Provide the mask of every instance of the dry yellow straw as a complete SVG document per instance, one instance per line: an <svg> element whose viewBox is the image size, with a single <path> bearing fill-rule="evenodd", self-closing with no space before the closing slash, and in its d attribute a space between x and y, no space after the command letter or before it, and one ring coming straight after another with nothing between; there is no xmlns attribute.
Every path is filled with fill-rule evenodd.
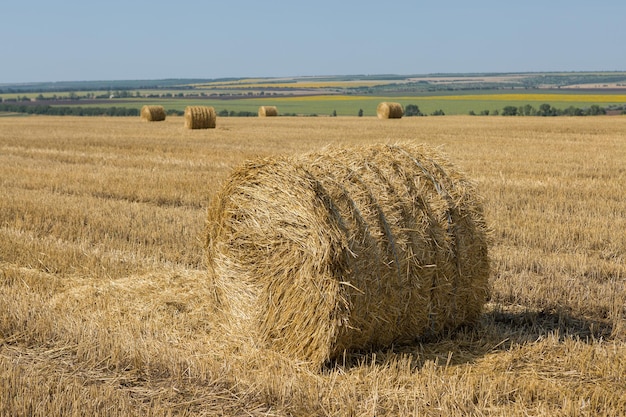
<svg viewBox="0 0 626 417"><path fill-rule="evenodd" d="M278 112L277 107L273 106L261 106L258 111L258 117L269 117L278 116Z"/></svg>
<svg viewBox="0 0 626 417"><path fill-rule="evenodd" d="M185 127L189 129L201 129L216 128L216 113L213 107L203 106L189 106L185 108L184 116L185 120Z"/></svg>
<svg viewBox="0 0 626 417"><path fill-rule="evenodd" d="M377 116L381 119L400 118L404 115L404 111L402 105L398 103L386 102L381 102L377 107Z"/></svg>
<svg viewBox="0 0 626 417"><path fill-rule="evenodd" d="M239 341L269 347L317 367L348 349L362 349L405 343L477 320L488 295L489 262L487 248L487 231L480 200L473 185L437 151L422 145L404 144L351 148L329 148L320 153L254 160L235 170L211 203L208 214L207 250L209 267L225 333Z"/></svg>
<svg viewBox="0 0 626 417"><path fill-rule="evenodd" d="M165 110L163 106L148 105L144 105L141 110L141 119L145 121L162 121L166 119L166 114Z"/></svg>

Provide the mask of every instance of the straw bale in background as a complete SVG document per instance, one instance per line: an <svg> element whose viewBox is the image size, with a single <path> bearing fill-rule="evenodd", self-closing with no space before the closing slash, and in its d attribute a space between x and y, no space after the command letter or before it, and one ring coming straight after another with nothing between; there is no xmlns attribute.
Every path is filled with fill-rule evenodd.
<svg viewBox="0 0 626 417"><path fill-rule="evenodd" d="M213 107L205 106L187 106L184 111L185 127L189 129L207 129L216 127L216 113Z"/></svg>
<svg viewBox="0 0 626 417"><path fill-rule="evenodd" d="M277 107L273 106L260 106L259 110L258 111L258 117L269 117L278 116L278 112Z"/></svg>
<svg viewBox="0 0 626 417"><path fill-rule="evenodd" d="M403 118L404 112L402 105L398 103L388 102L381 102L377 107L377 114L378 118L383 119L388 119Z"/></svg>
<svg viewBox="0 0 626 417"><path fill-rule="evenodd" d="M166 119L166 114L165 110L163 106L153 105L144 105L141 110L141 119L145 121L151 121L149 122L158 121L162 121Z"/></svg>

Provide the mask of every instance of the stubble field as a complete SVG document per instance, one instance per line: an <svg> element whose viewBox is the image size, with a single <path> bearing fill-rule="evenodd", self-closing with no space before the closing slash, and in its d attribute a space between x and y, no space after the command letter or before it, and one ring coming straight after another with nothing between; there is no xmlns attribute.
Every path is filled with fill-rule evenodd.
<svg viewBox="0 0 626 417"><path fill-rule="evenodd" d="M0 416L100 415L261 416L317 415L328 416L395 416L626 415L626 119L622 117L557 118L445 116L381 121L373 117L305 118L218 118L217 129L194 131L183 129L183 118L170 117L164 122L146 123L134 118L2 117L0 123ZM439 147L476 183L484 199L486 219L493 230L491 298L478 325L410 345L372 352L347 352L342 359L317 372L270 351L241 349L226 342L213 315L204 249L206 208L233 168L250 157L307 152L332 144L356 145L414 140Z"/></svg>

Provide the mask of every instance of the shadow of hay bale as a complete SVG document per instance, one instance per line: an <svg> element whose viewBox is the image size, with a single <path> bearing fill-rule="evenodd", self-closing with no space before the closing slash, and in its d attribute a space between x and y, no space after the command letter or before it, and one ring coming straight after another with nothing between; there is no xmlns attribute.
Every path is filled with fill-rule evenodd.
<svg viewBox="0 0 626 417"><path fill-rule="evenodd" d="M382 349L352 350L330 360L323 365L325 370L341 369L346 371L352 368L373 364L382 366L400 358L411 365L414 370L418 370L427 363L432 362L437 365L455 366L470 363L492 354L509 352L512 348L528 346L549 339L562 343L573 340L581 343L592 344L598 341L611 339L614 332L613 324L606 320L597 320L580 317L563 312L551 312L536 310L521 306L507 307L490 305L477 323L450 330L438 336L428 336L417 339L412 343L392 346Z"/></svg>

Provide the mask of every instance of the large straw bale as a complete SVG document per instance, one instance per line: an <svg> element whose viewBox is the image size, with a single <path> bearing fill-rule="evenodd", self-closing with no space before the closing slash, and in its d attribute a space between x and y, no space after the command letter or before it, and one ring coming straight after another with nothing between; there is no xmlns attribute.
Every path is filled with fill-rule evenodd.
<svg viewBox="0 0 626 417"><path fill-rule="evenodd" d="M217 115L213 107L207 106L187 106L184 111L185 127L189 129L204 129L215 128Z"/></svg>
<svg viewBox="0 0 626 417"><path fill-rule="evenodd" d="M364 349L414 341L477 320L488 295L489 260L487 250L487 231L480 200L473 185L438 152L426 146L408 143L400 145L381 145L356 149L328 148L320 153L253 160L235 170L211 203L208 213L207 247L208 263L225 332L239 342L270 348L307 362L316 367L350 349Z"/></svg>
<svg viewBox="0 0 626 417"><path fill-rule="evenodd" d="M166 112L163 106L155 105L144 105L141 110L141 120L152 122L157 121L164 121L166 118Z"/></svg>
<svg viewBox="0 0 626 417"><path fill-rule="evenodd" d="M273 106L260 106L259 110L258 111L258 117L271 117L278 116L278 112L277 107Z"/></svg>
<svg viewBox="0 0 626 417"><path fill-rule="evenodd" d="M388 119L403 118L404 112L402 105L398 103L388 102L381 102L377 107L377 114L378 118L383 119Z"/></svg>

